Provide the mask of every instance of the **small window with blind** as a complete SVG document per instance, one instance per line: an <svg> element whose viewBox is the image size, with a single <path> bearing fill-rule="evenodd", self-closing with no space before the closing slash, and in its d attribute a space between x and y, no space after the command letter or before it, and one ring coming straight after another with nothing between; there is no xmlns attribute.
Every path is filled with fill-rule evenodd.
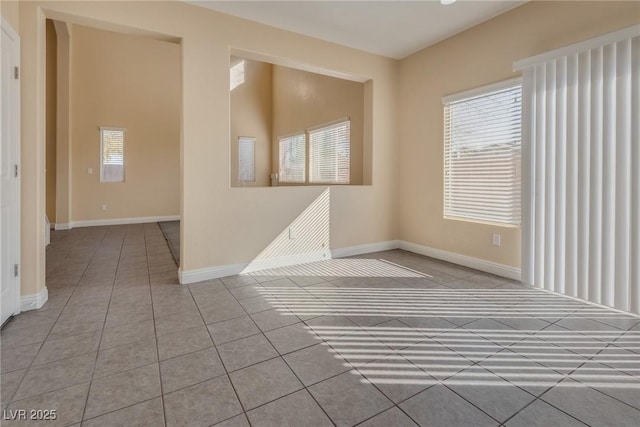
<svg viewBox="0 0 640 427"><path fill-rule="evenodd" d="M521 223L521 117L522 101L520 80L516 79L455 95L443 99L444 109L444 217L451 218L514 225Z"/></svg>
<svg viewBox="0 0 640 427"><path fill-rule="evenodd" d="M124 182L124 138L125 130L121 128L116 128L100 127L101 157L101 182Z"/></svg>
<svg viewBox="0 0 640 427"><path fill-rule="evenodd" d="M309 182L319 184L349 184L350 180L350 120L344 120L337 123L309 130Z"/></svg>
<svg viewBox="0 0 640 427"><path fill-rule="evenodd" d="M279 138L279 181L283 183L305 183L306 179L306 133L301 133L290 136Z"/></svg>
<svg viewBox="0 0 640 427"><path fill-rule="evenodd" d="M255 169L255 138L251 137L238 137L238 157L239 161L238 168L238 182L255 182L256 178Z"/></svg>

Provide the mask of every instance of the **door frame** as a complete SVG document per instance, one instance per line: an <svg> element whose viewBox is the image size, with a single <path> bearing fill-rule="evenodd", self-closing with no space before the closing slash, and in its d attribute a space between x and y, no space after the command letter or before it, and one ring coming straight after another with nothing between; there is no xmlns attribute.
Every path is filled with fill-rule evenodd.
<svg viewBox="0 0 640 427"><path fill-rule="evenodd" d="M9 116L9 120L16 125L10 128L9 144L12 144L13 157L12 162L17 166L17 173L13 185L14 196L12 212L11 215L15 218L11 221L13 233L6 237L10 238L10 245L15 252L14 263L18 265L17 276L13 282L15 299L13 315L20 313L21 309L21 274L20 270L21 264L21 188L21 120L20 114L21 104L20 71L20 38L18 34L10 24L2 17L0 24L1 26L0 31L5 32L12 40L15 48L13 52L13 62L18 69L18 74L17 78L9 74L8 76L2 75L4 67L0 71L0 79L7 78L11 80L17 80L17 90L12 93L12 98L9 102L12 107Z"/></svg>

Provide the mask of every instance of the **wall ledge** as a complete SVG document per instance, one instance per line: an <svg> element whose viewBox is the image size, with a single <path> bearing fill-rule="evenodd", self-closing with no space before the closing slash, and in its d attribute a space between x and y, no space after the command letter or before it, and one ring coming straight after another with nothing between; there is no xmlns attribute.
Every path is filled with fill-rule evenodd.
<svg viewBox="0 0 640 427"><path fill-rule="evenodd" d="M48 289L45 287L43 290L36 294L26 295L21 295L21 306L20 311L22 312L39 309L47 302L48 298Z"/></svg>

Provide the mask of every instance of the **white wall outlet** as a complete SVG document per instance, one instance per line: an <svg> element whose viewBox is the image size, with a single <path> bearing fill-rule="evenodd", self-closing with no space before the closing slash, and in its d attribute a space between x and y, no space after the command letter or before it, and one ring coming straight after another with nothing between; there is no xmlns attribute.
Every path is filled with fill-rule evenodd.
<svg viewBox="0 0 640 427"><path fill-rule="evenodd" d="M90 175L94 174L93 173L93 168L89 167L87 170L87 174Z"/></svg>
<svg viewBox="0 0 640 427"><path fill-rule="evenodd" d="M496 233L494 233L492 237L492 242L494 246L501 246L501 235Z"/></svg>
<svg viewBox="0 0 640 427"><path fill-rule="evenodd" d="M295 239L297 236L296 230L292 227L290 228L289 229L289 239Z"/></svg>
<svg viewBox="0 0 640 427"><path fill-rule="evenodd" d="M104 212L107 211L107 206L106 204L102 204L101 206L101 210Z"/></svg>

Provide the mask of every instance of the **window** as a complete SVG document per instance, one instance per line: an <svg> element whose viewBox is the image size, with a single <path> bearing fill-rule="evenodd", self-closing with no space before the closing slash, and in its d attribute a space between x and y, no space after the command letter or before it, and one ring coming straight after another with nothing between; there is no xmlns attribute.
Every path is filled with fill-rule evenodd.
<svg viewBox="0 0 640 427"><path fill-rule="evenodd" d="M101 153L101 182L124 182L124 129L100 127Z"/></svg>
<svg viewBox="0 0 640 427"><path fill-rule="evenodd" d="M238 182L255 182L255 138L249 137L239 137L238 142L238 157L239 161L238 170Z"/></svg>
<svg viewBox="0 0 640 427"><path fill-rule="evenodd" d="M313 183L349 184L350 180L350 121L348 120L309 131L309 166L310 170L309 181Z"/></svg>
<svg viewBox="0 0 640 427"><path fill-rule="evenodd" d="M521 219L520 197L521 191L521 83L518 79L475 90L443 99L444 107L445 146L444 151L444 216L449 217L509 224L519 224Z"/></svg>
<svg viewBox="0 0 640 427"><path fill-rule="evenodd" d="M241 60L230 67L230 90L233 91L237 87L243 84L245 80L245 60Z"/></svg>
<svg viewBox="0 0 640 427"><path fill-rule="evenodd" d="M286 183L304 183L306 179L306 170L305 166L306 160L306 137L305 133L301 133L295 135L279 138L279 181Z"/></svg>
<svg viewBox="0 0 640 427"><path fill-rule="evenodd" d="M285 183L340 184L350 184L350 120L349 119L313 128L305 132L288 137L279 138L279 181ZM309 142L308 159L306 154L306 146L307 134ZM307 178L306 170L307 160L309 167L309 173Z"/></svg>

